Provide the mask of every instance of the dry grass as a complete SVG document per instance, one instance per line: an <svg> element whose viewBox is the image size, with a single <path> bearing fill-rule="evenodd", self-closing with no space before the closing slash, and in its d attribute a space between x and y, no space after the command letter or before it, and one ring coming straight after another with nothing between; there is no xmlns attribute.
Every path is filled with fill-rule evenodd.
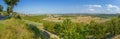
<svg viewBox="0 0 120 39"><path fill-rule="evenodd" d="M113 39L120 39L120 35L118 35L112 38Z"/></svg>
<svg viewBox="0 0 120 39"><path fill-rule="evenodd" d="M82 17L84 16L77 16L75 17L71 17L67 18L63 17L55 17L57 18L53 17L48 17L44 19L43 20L55 22L63 22L63 20L67 19L71 19L72 22L79 23L88 23L88 24L92 21L99 22L104 21L100 19L102 18L96 17L86 16Z"/></svg>
<svg viewBox="0 0 120 39"><path fill-rule="evenodd" d="M8 19L3 22L3 25L6 27L2 28L4 29L0 31L1 35L0 33L0 39L34 39L34 37L32 36L34 36L32 32L31 32L26 28L26 24L24 24L24 22L18 19L10 18L12 19ZM1 31L2 31L2 32L1 33Z"/></svg>

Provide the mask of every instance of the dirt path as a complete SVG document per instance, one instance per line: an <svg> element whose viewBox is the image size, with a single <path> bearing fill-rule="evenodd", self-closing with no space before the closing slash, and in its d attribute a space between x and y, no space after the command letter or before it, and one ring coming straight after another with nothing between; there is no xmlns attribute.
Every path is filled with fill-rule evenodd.
<svg viewBox="0 0 120 39"><path fill-rule="evenodd" d="M51 38L60 39L57 35L53 34L50 32L46 30L44 30L44 27L42 23L39 23L27 20L22 20L26 22L25 23L33 24L37 26L36 27L43 31L48 33L49 34Z"/></svg>

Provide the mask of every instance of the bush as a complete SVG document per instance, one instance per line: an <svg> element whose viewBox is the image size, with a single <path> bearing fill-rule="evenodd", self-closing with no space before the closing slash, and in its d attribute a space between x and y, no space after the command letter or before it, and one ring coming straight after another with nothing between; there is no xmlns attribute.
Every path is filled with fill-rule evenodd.
<svg viewBox="0 0 120 39"><path fill-rule="evenodd" d="M80 23L73 23L69 20L71 19L67 19L62 22L58 23L54 23L54 25L51 21L51 23L48 23L48 22L44 24L46 30L47 30L56 34L62 38L67 39L103 39L110 38L116 35L120 34L120 30L119 32L120 28L120 23L119 25L120 21L120 18L114 18L111 20L107 21L103 23L96 23L98 22L91 21L90 24Z"/></svg>

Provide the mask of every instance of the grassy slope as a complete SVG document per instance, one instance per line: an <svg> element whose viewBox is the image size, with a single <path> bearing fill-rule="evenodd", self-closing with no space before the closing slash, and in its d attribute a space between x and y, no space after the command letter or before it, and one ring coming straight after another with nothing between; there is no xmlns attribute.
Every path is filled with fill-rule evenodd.
<svg viewBox="0 0 120 39"><path fill-rule="evenodd" d="M38 23L34 21L24 20L26 19L23 20L11 18L11 19L4 20L0 20L0 39L48 39L52 38L52 39L57 37L50 37L52 36L48 34L53 34L49 32L48 32L41 28L44 27L40 24L42 23ZM52 35L54 36L54 34Z"/></svg>
<svg viewBox="0 0 120 39"><path fill-rule="evenodd" d="M34 39L34 34L27 29L26 24L22 21L21 20L12 18L12 19L3 20L2 24L1 22L0 25L0 39Z"/></svg>

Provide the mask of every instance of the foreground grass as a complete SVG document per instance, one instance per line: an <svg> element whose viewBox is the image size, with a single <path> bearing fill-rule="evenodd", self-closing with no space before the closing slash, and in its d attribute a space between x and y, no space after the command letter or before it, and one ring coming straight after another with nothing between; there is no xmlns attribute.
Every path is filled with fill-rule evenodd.
<svg viewBox="0 0 120 39"><path fill-rule="evenodd" d="M49 35L49 33L47 31L43 30L41 26L42 26L40 23L29 21L19 19L11 18L12 19L2 20L1 19L0 28L0 39L53 39L55 38L50 36L52 35Z"/></svg>
<svg viewBox="0 0 120 39"><path fill-rule="evenodd" d="M22 21L21 20L12 18L13 19L10 19L4 20L2 24L0 24L0 39L34 39L34 34L27 29L26 24Z"/></svg>

